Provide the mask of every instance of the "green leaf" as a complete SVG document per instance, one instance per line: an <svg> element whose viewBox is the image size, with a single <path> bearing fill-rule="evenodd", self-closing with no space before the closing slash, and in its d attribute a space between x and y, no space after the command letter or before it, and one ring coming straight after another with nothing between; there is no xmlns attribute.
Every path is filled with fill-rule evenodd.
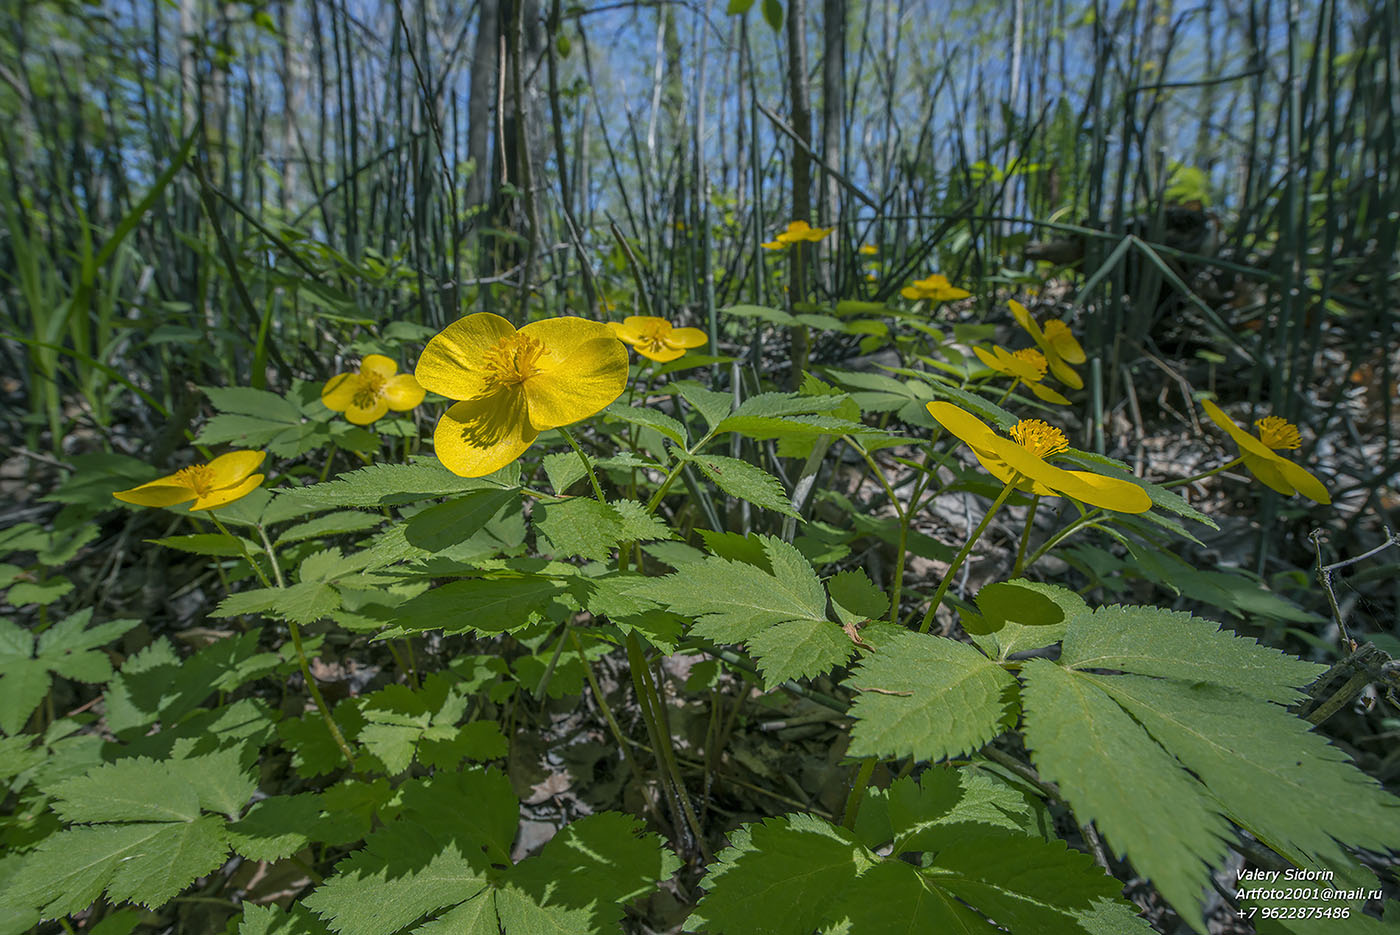
<svg viewBox="0 0 1400 935"><path fill-rule="evenodd" d="M843 623L856 624L883 617L889 608L889 597L873 583L862 569L839 572L827 581L827 588L834 606Z"/></svg>
<svg viewBox="0 0 1400 935"><path fill-rule="evenodd" d="M221 412L255 416L277 421L288 422L300 421L301 414L293 402L268 391L243 386L227 387L199 386L200 390L208 396L215 409Z"/></svg>
<svg viewBox="0 0 1400 935"><path fill-rule="evenodd" d="M700 562L685 563L672 575L648 580L632 588L631 593L667 606L672 612L696 618L693 634L724 643L748 644L765 676L765 683L770 689L796 674L813 675L848 661L854 647L838 625L826 619L826 595L806 559L793 546L773 537L760 536L753 539L760 545L771 571L750 563L711 556ZM790 623L795 625L771 634L767 631Z"/></svg>
<svg viewBox="0 0 1400 935"><path fill-rule="evenodd" d="M520 501L516 490L489 488L472 492L447 502L430 507L415 515L409 520L405 529L405 539L413 546L432 552L445 550L472 537L503 509Z"/></svg>
<svg viewBox="0 0 1400 935"><path fill-rule="evenodd" d="M687 457L712 481L727 494L781 514L801 519L791 506L790 498L777 479L761 469L747 462L725 456L702 454Z"/></svg>
<svg viewBox="0 0 1400 935"><path fill-rule="evenodd" d="M587 471L576 453L572 451L547 453L542 459L542 463L552 488L558 496L564 496L569 488L586 476Z"/></svg>
<svg viewBox="0 0 1400 935"><path fill-rule="evenodd" d="M1057 784L1081 823L1092 821L1118 855L1126 854L1133 864L1199 932L1204 930L1198 903L1208 880L1208 869L1221 861L1232 830L1212 805L1209 793L1090 677L1041 659L1030 659L1024 666L1025 739L1041 777ZM1269 800L1266 789L1241 787L1243 793Z"/></svg>
<svg viewBox="0 0 1400 935"><path fill-rule="evenodd" d="M1143 675L1214 684L1265 701L1291 705L1304 697L1299 687L1309 685L1324 673L1326 666L1308 662L1220 629L1215 622L1160 608L1114 605L1077 618L1064 640L1060 664L1074 669L1114 669Z"/></svg>
<svg viewBox="0 0 1400 935"><path fill-rule="evenodd" d="M688 436L684 425L675 419L655 409L646 406L634 407L618 402L613 404L604 412L608 415L626 422L654 429L681 447L686 447ZM726 397L725 411L728 411L728 398Z"/></svg>
<svg viewBox="0 0 1400 935"><path fill-rule="evenodd" d="M876 650L863 656L853 674L843 684L860 693L850 709L854 719L850 755L889 758L912 756L918 760L937 760L975 751L1013 724L1016 716L1015 678L971 646L949 639L891 629L877 637Z"/></svg>
<svg viewBox="0 0 1400 935"><path fill-rule="evenodd" d="M556 502L536 504L533 520L534 527L548 539L548 548L541 546L542 550L560 557L578 556L597 561L606 561L615 547L623 540L624 534L619 516L611 506L586 497L575 497Z"/></svg>
<svg viewBox="0 0 1400 935"><path fill-rule="evenodd" d="M1051 627L1066 624L1068 615L1087 612L1087 607L1078 595L1064 588L1019 579L985 585L974 598L981 616L963 613L961 623L969 634L984 634L1000 631L1008 622L1025 627Z"/></svg>
<svg viewBox="0 0 1400 935"><path fill-rule="evenodd" d="M157 539L144 540L149 544L205 556L224 557L243 557L245 548L250 554L256 554L260 547L248 540L244 539L241 548L238 539L221 533L203 533L174 536Z"/></svg>
<svg viewBox="0 0 1400 935"><path fill-rule="evenodd" d="M746 13L752 6L755 0L728 0L726 11L726 15L741 15Z"/></svg>
<svg viewBox="0 0 1400 935"><path fill-rule="evenodd" d="M188 822L116 824L77 828L51 835L26 857L8 884L6 898L14 904L40 906L42 917L48 920L72 914L90 906L104 891L111 902L131 901L152 908L164 905L197 878L221 866L228 851L222 820L207 816Z"/></svg>
<svg viewBox="0 0 1400 935"><path fill-rule="evenodd" d="M302 793L294 795L273 796L255 803L243 818L229 825L227 836L234 850L248 859L273 862L286 858L305 847L316 835L318 824L322 821L323 804L321 795L316 793Z"/></svg>
<svg viewBox="0 0 1400 935"><path fill-rule="evenodd" d="M472 490L517 486L500 480L507 471L481 478L462 478L454 474L434 459L417 461L409 464L374 464L338 477L332 481L298 488L278 488L277 497L291 499L299 508L374 507L406 503L429 498L457 494Z"/></svg>
<svg viewBox="0 0 1400 935"><path fill-rule="evenodd" d="M674 385L682 398L698 411L710 427L717 425L733 408L733 394L709 390L694 381L684 381Z"/></svg>
<svg viewBox="0 0 1400 935"><path fill-rule="evenodd" d="M380 516L355 510L340 510L290 527L280 534L276 541L279 546L334 535L363 532L377 527L384 519ZM274 505L279 503L289 498L276 498Z"/></svg>
<svg viewBox="0 0 1400 935"><path fill-rule="evenodd" d="M999 778L973 768L934 767L924 771L917 782L911 778L897 779L887 790L869 789L859 812L856 830L865 845L874 848L893 843L893 856L914 852L940 851L962 837L958 832L964 825L978 823L1027 834L1036 826L1036 810L1023 794Z"/></svg>
<svg viewBox="0 0 1400 935"><path fill-rule="evenodd" d="M275 905L261 906L246 900L237 935L327 935L328 931L322 922L300 904L295 902L286 914Z"/></svg>
<svg viewBox="0 0 1400 935"><path fill-rule="evenodd" d="M0 617L0 728L7 734L17 734L50 690L50 672L79 681L99 683L109 680L113 674L108 656L96 649L118 638L137 625L140 621L127 619L111 621L88 628L93 610L86 608L57 622L36 639L30 632Z"/></svg>
<svg viewBox="0 0 1400 935"><path fill-rule="evenodd" d="M522 576L509 578L471 579L448 583L403 603L392 610L392 622L402 633L441 629L450 633L471 629L481 633L497 633L515 629L531 622L536 611L549 600L565 592L565 584L554 579L535 576Z"/></svg>
<svg viewBox="0 0 1400 935"><path fill-rule="evenodd" d="M193 821L201 814L197 789L167 763L137 757L105 765L53 788L55 812L66 822L148 821Z"/></svg>
<svg viewBox="0 0 1400 935"><path fill-rule="evenodd" d="M1344 753L1313 732L1311 724L1275 705L1251 700L1246 696L1206 684L1191 684L1126 675L1088 677L1142 724L1146 730L1198 777L1229 818L1299 865L1334 869L1345 877L1354 874L1355 863L1340 842L1379 851L1400 848L1400 799L1385 793L1381 786L1353 765Z"/></svg>
<svg viewBox="0 0 1400 935"><path fill-rule="evenodd" d="M784 311L768 307L746 304L739 304L719 309L722 313L742 317L755 318L779 325L792 325L797 323L796 317ZM748 0L745 10L752 5L753 0Z"/></svg>
<svg viewBox="0 0 1400 935"><path fill-rule="evenodd" d="M685 924L686 931L712 933L772 933L776 935L808 935L829 917L828 907L864 871L871 869L878 861L854 840L852 833L810 816L798 814L744 826L730 835L730 846L716 856L701 884L707 891Z"/></svg>

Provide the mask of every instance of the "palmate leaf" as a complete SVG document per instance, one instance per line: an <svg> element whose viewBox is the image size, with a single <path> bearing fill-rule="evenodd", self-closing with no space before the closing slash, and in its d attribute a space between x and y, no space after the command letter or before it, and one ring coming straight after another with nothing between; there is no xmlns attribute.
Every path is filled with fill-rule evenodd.
<svg viewBox="0 0 1400 935"><path fill-rule="evenodd" d="M720 854L701 885L708 891L686 923L686 931L723 935L807 935L816 929L826 933L905 932L993 933L1004 930L1052 935L1106 931L1149 932L1145 923L1131 921L1131 911L1117 896L1121 884L1098 869L1089 857L1068 850L1064 844L982 824L965 824L956 829L957 844L932 855L933 865L926 870L897 859L879 859L848 831L807 815L792 815L745 826L730 835L731 846ZM1115 927L1090 927L1103 916L1112 917Z"/></svg>
<svg viewBox="0 0 1400 935"><path fill-rule="evenodd" d="M1390 797L1304 722L1275 703L1297 699L1296 687L1315 678L1320 668L1216 630L1213 624L1155 608L1117 607L1071 621L1059 666L1038 658L1025 664L1026 741L1041 775L1057 784L1081 821L1093 820L1116 851L1125 855L1200 932L1205 929L1198 905L1210 868L1223 858L1234 822L1294 862L1362 880L1342 843L1380 850L1400 846L1400 800Z"/></svg>
<svg viewBox="0 0 1400 935"><path fill-rule="evenodd" d="M1017 709L1015 698L1016 679L972 647L957 641L888 627L866 632L877 648L863 657L844 685L860 693L850 711L855 720L850 750L851 756L914 757L920 760L936 760L975 751L1014 723Z"/></svg>
<svg viewBox="0 0 1400 935"><path fill-rule="evenodd" d="M46 920L84 909L105 892L110 902L128 901L152 907L166 903L197 878L221 865L229 848L224 818L200 814L201 807L236 812L253 792L253 781L240 767L236 750L206 756L162 761L136 758L103 765L53 787L54 809L65 821L93 823L54 833L22 859L6 890L5 900L12 905L37 907Z"/></svg>
<svg viewBox="0 0 1400 935"><path fill-rule="evenodd" d="M103 683L114 675L108 656L97 649L138 625L138 620L115 620L88 628L92 615L92 608L86 608L61 620L36 638L31 632L7 620L0 619L0 730L11 735L18 733L49 691L52 673L74 680L91 683Z"/></svg>
<svg viewBox="0 0 1400 935"><path fill-rule="evenodd" d="M512 865L508 854L518 819L518 807L508 779L498 772L475 770L405 783L399 815L369 837L364 849L339 864L336 873L303 902L322 916L337 935L393 935L428 915L442 914L412 930L427 933L508 933L566 932L572 935L606 930L620 921L623 904L651 891L679 867L679 861L631 816L602 812L568 825L547 844L540 855Z"/></svg>
<svg viewBox="0 0 1400 935"><path fill-rule="evenodd" d="M759 536L742 542L741 551L757 545L770 570L751 563L710 556L701 561L684 563L674 574L648 580L630 589L632 594L664 605L675 613L695 618L693 634L722 643L744 644L752 651L769 688L791 678L815 676L847 661L855 649L838 624L826 618L826 594L809 563L795 547L774 537ZM717 538L722 548L728 548L729 540Z"/></svg>

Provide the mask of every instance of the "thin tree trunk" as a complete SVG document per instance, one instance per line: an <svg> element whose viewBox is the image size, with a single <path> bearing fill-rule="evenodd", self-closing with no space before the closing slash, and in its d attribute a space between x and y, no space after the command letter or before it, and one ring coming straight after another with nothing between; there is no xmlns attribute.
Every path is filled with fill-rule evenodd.
<svg viewBox="0 0 1400 935"><path fill-rule="evenodd" d="M811 116L807 85L808 59L806 45L806 0L790 0L787 10L788 74L792 126L798 142L793 145L792 172L792 199L791 216L793 220L810 220L811 174L809 151L811 139ZM794 305L807 300L805 262L813 251L800 241L790 251L789 302ZM810 349L810 336L806 326L797 325L790 328L791 384L794 389L801 383Z"/></svg>

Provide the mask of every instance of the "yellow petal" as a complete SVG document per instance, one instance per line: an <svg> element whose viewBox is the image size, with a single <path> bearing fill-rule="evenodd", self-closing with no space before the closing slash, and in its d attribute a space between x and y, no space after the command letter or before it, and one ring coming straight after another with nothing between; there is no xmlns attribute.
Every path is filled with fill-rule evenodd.
<svg viewBox="0 0 1400 935"><path fill-rule="evenodd" d="M546 319L530 323L520 329L521 333L542 342L544 350L540 367L547 371L556 367L574 355L578 349L593 341L604 340L615 345L617 340L605 324L573 316ZM625 360L627 354L620 348L616 348L621 358ZM644 318L648 316L634 316L624 321L624 329L632 318Z"/></svg>
<svg viewBox="0 0 1400 935"><path fill-rule="evenodd" d="M992 452L978 450L972 449L976 458L991 475L1004 484L1015 481L1016 489L1042 496L1058 496L1057 492L1019 473Z"/></svg>
<svg viewBox="0 0 1400 935"><path fill-rule="evenodd" d="M1044 342L1044 337L1043 333L1025 306L1015 300L1008 300L1008 304L1015 319L1019 326L1023 328L1043 350Z"/></svg>
<svg viewBox="0 0 1400 935"><path fill-rule="evenodd" d="M668 324L664 318L653 316L628 316L621 324L609 329L621 340L634 345L649 340L657 330Z"/></svg>
<svg viewBox="0 0 1400 935"><path fill-rule="evenodd" d="M1042 383L1033 381L1027 381L1027 385L1037 397L1044 401L1059 405L1069 405L1070 401L1065 397Z"/></svg>
<svg viewBox="0 0 1400 935"><path fill-rule="evenodd" d="M1253 455L1266 461L1273 459L1275 454L1257 438L1238 427L1228 415L1212 400L1202 400L1202 406L1208 417L1220 427L1226 431L1241 449L1242 454ZM1292 490L1282 491L1291 494Z"/></svg>
<svg viewBox="0 0 1400 935"><path fill-rule="evenodd" d="M774 240L776 241L762 242L760 245L762 248L775 251L786 250L787 244L783 242Z"/></svg>
<svg viewBox="0 0 1400 935"><path fill-rule="evenodd" d="M371 398L370 406L362 406L357 403L352 403L345 411L346 419L353 424L361 426L368 425L380 418L388 412L389 406L388 401L381 395L376 395Z"/></svg>
<svg viewBox="0 0 1400 935"><path fill-rule="evenodd" d="M1242 456L1245 465L1254 476L1268 487L1285 496L1291 496L1297 492L1295 487L1286 480L1274 459L1256 456L1245 452Z"/></svg>
<svg viewBox="0 0 1400 935"><path fill-rule="evenodd" d="M1049 370L1062 383L1074 389L1082 389L1084 384L1082 379L1058 354L1048 343L1039 342L1046 359Z"/></svg>
<svg viewBox="0 0 1400 935"><path fill-rule="evenodd" d="M589 417L605 408L619 397L625 387L628 373L628 357L623 345L608 335L575 346L572 354L546 371L530 378L522 385L528 404L529 423L539 431L571 424Z"/></svg>
<svg viewBox="0 0 1400 935"><path fill-rule="evenodd" d="M397 363L387 356L376 354L369 354L362 359L360 367L360 373L369 376L373 375L379 377L381 382L387 380L397 372Z"/></svg>
<svg viewBox="0 0 1400 935"><path fill-rule="evenodd" d="M481 395L486 386L486 373L482 362L487 352L494 348L501 339L515 333L515 328L505 319L491 313L482 312L466 316L451 324L428 342L419 359L414 375L421 387L452 399L470 399Z"/></svg>
<svg viewBox="0 0 1400 935"><path fill-rule="evenodd" d="M943 298L946 300L955 300L970 297L972 293L959 287L948 286L943 291Z"/></svg>
<svg viewBox="0 0 1400 935"><path fill-rule="evenodd" d="M1007 373L1001 364L997 357L980 346L974 346L973 350L976 355L983 364L989 368L1001 373Z"/></svg>
<svg viewBox="0 0 1400 935"><path fill-rule="evenodd" d="M1142 513L1151 509L1152 503L1150 496L1144 488L1130 481L1081 471L1063 471L1074 478L1083 486L1080 490L1066 489L1065 494L1091 505L1118 512L1129 513Z"/></svg>
<svg viewBox="0 0 1400 935"><path fill-rule="evenodd" d="M421 403L425 396L426 392L412 374L405 373L393 376L385 383L382 390L384 398L390 408L400 412L412 409Z"/></svg>
<svg viewBox="0 0 1400 935"><path fill-rule="evenodd" d="M875 255L879 253L878 248L874 245L867 244L859 246L858 253L862 255Z"/></svg>
<svg viewBox="0 0 1400 935"><path fill-rule="evenodd" d="M636 344L634 349L641 355L651 360L659 362L669 362L683 357L686 351L682 348L675 348L666 346L656 347L649 342Z"/></svg>
<svg viewBox="0 0 1400 935"><path fill-rule="evenodd" d="M1083 348L1063 321L1056 320L1047 323L1043 333L1047 341L1055 350L1060 357L1070 364L1083 364L1087 359Z"/></svg>
<svg viewBox="0 0 1400 935"><path fill-rule="evenodd" d="M943 401L934 401L926 404L927 411L952 434L975 450L994 451L999 438L985 423L953 404Z"/></svg>
<svg viewBox="0 0 1400 935"><path fill-rule="evenodd" d="M217 489L231 486L240 483L261 465L265 459L267 452L245 450L228 452L213 459L208 465L211 487Z"/></svg>
<svg viewBox="0 0 1400 935"><path fill-rule="evenodd" d="M333 411L344 412L353 402L355 393L360 383L357 373L344 373L333 377L325 384L321 393L321 397L323 404Z"/></svg>
<svg viewBox="0 0 1400 935"><path fill-rule="evenodd" d="M248 494L262 483L265 475L261 474L253 474L234 486L214 490L208 496L198 497L189 509L193 511L212 509L232 502Z"/></svg>
<svg viewBox="0 0 1400 935"><path fill-rule="evenodd" d="M994 347L995 356L999 363L998 369L1023 381L1030 383L1038 381L1042 376L1039 369L1031 364L1018 358L999 346Z"/></svg>
<svg viewBox="0 0 1400 935"><path fill-rule="evenodd" d="M115 492L113 496L121 501L141 506L154 507L170 506L193 499L197 496L196 492L188 486L170 483L171 475L124 491Z"/></svg>
<svg viewBox="0 0 1400 935"><path fill-rule="evenodd" d="M673 328L663 337L666 343L675 346L688 349L702 347L708 343L708 335L701 329L690 327Z"/></svg>
<svg viewBox="0 0 1400 935"><path fill-rule="evenodd" d="M1280 456L1276 456L1276 466L1285 479L1296 488L1298 493L1318 503L1326 505L1331 503L1330 496L1322 483L1313 475L1301 466Z"/></svg>
<svg viewBox="0 0 1400 935"><path fill-rule="evenodd" d="M524 394L517 390L506 390L486 398L457 402L440 418L434 433L435 452L442 464L458 476L475 477L487 475L513 462L529 447L539 433L528 422Z"/></svg>
<svg viewBox="0 0 1400 935"><path fill-rule="evenodd" d="M916 300L923 298L923 291L913 286L906 286L901 289L900 293L905 299Z"/></svg>

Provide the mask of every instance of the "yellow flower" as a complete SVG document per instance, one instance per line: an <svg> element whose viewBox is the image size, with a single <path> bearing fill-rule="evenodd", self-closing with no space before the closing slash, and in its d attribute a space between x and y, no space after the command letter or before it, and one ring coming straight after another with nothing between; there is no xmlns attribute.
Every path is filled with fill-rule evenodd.
<svg viewBox="0 0 1400 935"><path fill-rule="evenodd" d="M875 245L869 244L863 244L858 249L858 253L861 255L873 256L878 254L878 249Z"/></svg>
<svg viewBox="0 0 1400 935"><path fill-rule="evenodd" d="M127 490L117 492L112 495L121 501L141 506L166 507L193 500L190 511L212 509L235 501L259 486L264 478L263 474L253 474L266 457L265 452L244 450L226 453L205 464L188 466L174 473Z"/></svg>
<svg viewBox="0 0 1400 935"><path fill-rule="evenodd" d="M643 356L655 361L664 362L676 360L685 354L686 350L703 346L708 342L707 335L700 329L689 327L675 328L663 318L652 316L629 316L621 323L610 322L606 325L618 339L632 346Z"/></svg>
<svg viewBox="0 0 1400 935"><path fill-rule="evenodd" d="M935 302L954 300L970 297L971 293L966 290L952 286L947 278L940 274L935 274L921 280L917 280L910 286L904 287L901 291L902 296L911 300L917 300L926 299Z"/></svg>
<svg viewBox="0 0 1400 935"><path fill-rule="evenodd" d="M1047 371L1047 359L1039 351L1030 348L1009 352L995 344L991 353L980 347L974 347L974 352L986 366L1004 375L1012 377L1019 383L1024 383L1039 399L1059 405L1069 405L1068 399L1042 383Z"/></svg>
<svg viewBox="0 0 1400 935"><path fill-rule="evenodd" d="M348 421L356 425L369 425L391 410L404 411L411 410L423 401L426 392L411 373L397 374L397 364L385 355L371 354L363 358L357 372L340 374L327 381L321 393L322 402L331 410L345 413Z"/></svg>
<svg viewBox="0 0 1400 935"><path fill-rule="evenodd" d="M622 393L628 376L628 352L605 324L572 316L532 322L517 330L505 318L486 312L465 316L428 341L414 373L422 387L457 401L438 421L434 436L435 450L440 461L458 476L484 476L516 460L541 432L578 422L604 409Z"/></svg>
<svg viewBox="0 0 1400 935"><path fill-rule="evenodd" d="M1015 300L1009 300L1009 306L1017 322L1031 337L1046 359L1049 371L1061 382L1074 389L1082 389L1083 381L1069 364L1084 364L1086 356L1081 346L1063 321L1055 320L1047 322L1043 332L1025 306Z"/></svg>
<svg viewBox="0 0 1400 935"><path fill-rule="evenodd" d="M1081 471L1065 470L1048 463L1045 459L1068 449L1068 441L1063 432L1040 420L1022 420L1009 430L1010 438L1003 438L974 416L947 402L935 401L927 404L926 409L946 429L970 447L984 468L1003 483L1012 483L1017 489L1043 496L1066 496L1093 506L1122 513L1143 513L1152 507L1151 499L1142 487L1129 481Z"/></svg>
<svg viewBox="0 0 1400 935"><path fill-rule="evenodd" d="M822 240L835 230L835 227L821 228L812 228L806 221L796 220L789 223L786 230L778 234L774 241L765 242L760 245L768 250L784 250L791 244L804 241L815 242Z"/></svg>
<svg viewBox="0 0 1400 935"><path fill-rule="evenodd" d="M1330 496L1320 481L1307 470L1275 453L1274 449L1295 449L1301 446L1301 437L1296 427L1280 417L1269 416L1254 423L1260 432L1259 438L1251 435L1236 425L1231 418L1212 401L1203 399L1202 405L1209 418L1228 433L1240 448L1242 460L1251 473L1268 487L1285 495L1301 494L1321 504L1331 504Z"/></svg>

